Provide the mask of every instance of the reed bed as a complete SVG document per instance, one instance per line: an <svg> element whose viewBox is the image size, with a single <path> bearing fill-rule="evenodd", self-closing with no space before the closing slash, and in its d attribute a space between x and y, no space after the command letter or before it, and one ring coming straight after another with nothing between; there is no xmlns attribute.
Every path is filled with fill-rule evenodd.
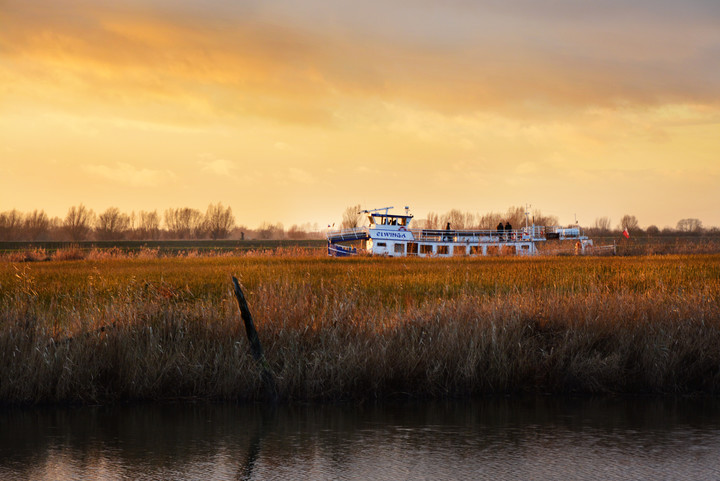
<svg viewBox="0 0 720 481"><path fill-rule="evenodd" d="M386 259L371 258L337 259L305 255L245 256L238 257L160 258L104 258L36 263L0 263L0 403L95 403L193 398L220 400L256 400L264 397L260 369L253 361L232 291L231 274L241 278L281 400L330 400L398 397L455 397L505 393L720 394L720 255L606 258Z"/></svg>

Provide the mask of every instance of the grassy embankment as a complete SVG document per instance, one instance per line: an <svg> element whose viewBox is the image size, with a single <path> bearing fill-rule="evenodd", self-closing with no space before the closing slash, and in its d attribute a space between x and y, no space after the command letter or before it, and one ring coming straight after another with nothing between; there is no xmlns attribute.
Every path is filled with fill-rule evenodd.
<svg viewBox="0 0 720 481"><path fill-rule="evenodd" d="M324 257L262 256L138 259L111 259L33 263L0 262L0 403L105 402L193 397L216 399L256 399L264 395L258 368L253 362L232 291L231 273L240 277L282 399L351 399L405 396L433 397L522 392L561 393L601 393L720 394L720 256L716 255L607 258L382 259L378 258L330 259Z"/></svg>
<svg viewBox="0 0 720 481"><path fill-rule="evenodd" d="M184 257L255 254L271 251L300 252L307 254L324 252L326 248L326 240L309 239L307 240L154 240L132 241L83 241L79 242L25 241L0 241L0 261L6 260L16 262L58 260L75 260L86 259L95 260L112 257L117 258L139 257L148 258L173 256Z"/></svg>

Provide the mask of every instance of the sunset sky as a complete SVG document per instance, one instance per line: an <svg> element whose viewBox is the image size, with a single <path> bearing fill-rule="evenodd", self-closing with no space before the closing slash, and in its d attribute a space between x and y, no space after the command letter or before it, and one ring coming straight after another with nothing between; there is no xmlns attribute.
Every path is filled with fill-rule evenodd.
<svg viewBox="0 0 720 481"><path fill-rule="evenodd" d="M99 213L114 205L126 212L188 206L204 210L210 202L232 206L237 223L253 227L265 221L283 225L338 222L346 206L360 204L367 208L409 205L417 218L454 209L482 214L527 204L566 223L594 224L597 217L608 216L615 227L623 214L635 214L641 225L674 226L680 218L699 218L705 226L720 226L720 1L712 0L565 1L561 0L332 1L130 0L0 0L0 211L43 209L52 216L64 216L70 206L82 203Z"/></svg>

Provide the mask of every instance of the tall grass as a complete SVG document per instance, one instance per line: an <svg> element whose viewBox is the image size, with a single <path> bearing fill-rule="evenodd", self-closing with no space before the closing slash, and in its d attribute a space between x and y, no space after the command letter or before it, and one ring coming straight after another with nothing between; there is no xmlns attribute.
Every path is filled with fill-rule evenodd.
<svg viewBox="0 0 720 481"><path fill-rule="evenodd" d="M720 394L720 255L639 258L435 259L330 259L320 256L254 256L203 258L121 259L115 258L37 263L0 263L0 403L106 402L179 398L251 400L263 397L260 373L252 360L232 292L231 273L243 282L268 362L276 374L279 393L284 400L385 398L395 396L438 397L520 392L589 393Z"/></svg>

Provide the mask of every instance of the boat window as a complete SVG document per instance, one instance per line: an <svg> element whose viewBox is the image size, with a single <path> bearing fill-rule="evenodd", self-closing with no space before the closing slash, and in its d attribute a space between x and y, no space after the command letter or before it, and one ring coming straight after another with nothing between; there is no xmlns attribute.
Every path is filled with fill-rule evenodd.
<svg viewBox="0 0 720 481"><path fill-rule="evenodd" d="M448 253L448 246L446 245L441 245L437 246L437 254L440 255L447 255Z"/></svg>
<svg viewBox="0 0 720 481"><path fill-rule="evenodd" d="M397 254L404 254L405 252L405 245L401 243L396 243L394 246L394 252Z"/></svg>
<svg viewBox="0 0 720 481"><path fill-rule="evenodd" d="M388 245L384 242L377 242L377 247L383 247L383 248L387 246Z"/></svg>
<svg viewBox="0 0 720 481"><path fill-rule="evenodd" d="M423 254L432 254L433 252L433 246L429 244L421 244L420 247L420 253Z"/></svg>

